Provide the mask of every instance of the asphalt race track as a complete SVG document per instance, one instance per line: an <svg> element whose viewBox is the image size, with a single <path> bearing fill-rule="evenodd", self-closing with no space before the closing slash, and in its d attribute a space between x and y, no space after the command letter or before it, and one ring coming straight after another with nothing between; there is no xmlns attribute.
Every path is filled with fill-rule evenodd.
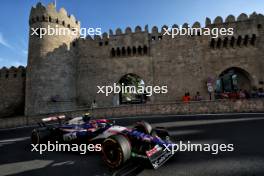
<svg viewBox="0 0 264 176"><path fill-rule="evenodd" d="M195 116L190 120L183 120L183 118L178 116L156 117L150 117L145 120L152 122L154 126L166 126L175 140L191 141L193 143L207 143L211 144L218 143L229 143L234 144L235 152L222 152L216 155L206 152L179 152L163 166L156 170L141 167L136 163L129 163L121 169L114 171L108 169L103 162L99 153L89 153L85 155L81 155L73 152L46 152L41 155L36 152L31 152L31 149L29 136L32 129L31 127L5 130L0 130L0 176L6 175L27 176L47 176L52 175L75 176L93 176L124 175L157 176L160 175L193 176L264 176L264 114L247 114L239 115L224 115L218 116L212 115L206 120L197 120L201 116ZM116 120L117 124L128 125L139 119L132 118L126 119ZM219 118L216 120L209 120L215 117Z"/></svg>

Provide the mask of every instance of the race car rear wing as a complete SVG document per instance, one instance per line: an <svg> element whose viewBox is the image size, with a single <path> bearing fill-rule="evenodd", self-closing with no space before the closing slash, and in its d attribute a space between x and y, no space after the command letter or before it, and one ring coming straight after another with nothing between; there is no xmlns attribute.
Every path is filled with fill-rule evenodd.
<svg viewBox="0 0 264 176"><path fill-rule="evenodd" d="M46 125L46 123L51 122L55 122L56 121L60 124L61 124L61 120L66 119L66 116L64 115L60 115L56 116L51 116L46 118L42 118L41 120L42 121L37 124L41 127L45 127Z"/></svg>
<svg viewBox="0 0 264 176"><path fill-rule="evenodd" d="M60 115L58 116L52 116L47 118L43 118L42 121L43 122L57 121L59 121L66 118L66 116L64 115Z"/></svg>

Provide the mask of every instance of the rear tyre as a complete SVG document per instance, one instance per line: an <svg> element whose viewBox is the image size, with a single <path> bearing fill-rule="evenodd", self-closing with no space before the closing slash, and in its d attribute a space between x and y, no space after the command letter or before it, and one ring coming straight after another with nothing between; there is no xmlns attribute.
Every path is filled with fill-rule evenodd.
<svg viewBox="0 0 264 176"><path fill-rule="evenodd" d="M102 145L103 159L107 166L113 169L115 169L121 167L126 161L130 159L131 153L131 145L127 138L121 135L115 135L105 139Z"/></svg>
<svg viewBox="0 0 264 176"><path fill-rule="evenodd" d="M43 143L47 140L50 135L50 130L49 132L46 128L44 129L34 129L31 134L31 140L32 144L38 144Z"/></svg>

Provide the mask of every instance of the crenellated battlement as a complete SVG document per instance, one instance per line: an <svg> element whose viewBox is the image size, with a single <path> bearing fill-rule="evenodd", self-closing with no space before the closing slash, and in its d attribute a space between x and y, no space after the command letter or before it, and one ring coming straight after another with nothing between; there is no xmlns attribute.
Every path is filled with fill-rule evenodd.
<svg viewBox="0 0 264 176"><path fill-rule="evenodd" d="M190 25L188 23L184 23L184 24L180 26L183 28L212 28L217 27L215 28L226 27L233 27L235 32L234 34L235 38L237 38L241 35L257 35L257 30L261 29L264 25L264 17L262 14L258 14L255 12L250 15L244 14L246 13L241 13L237 18L233 15L228 15L223 21L223 17L218 16L213 20L207 17L204 24L201 24L201 23L197 21ZM162 40L163 36L164 30L169 28L167 25L164 25L160 28L156 27L158 26L153 26L149 31L148 26L147 24L143 29L142 27L138 26L135 27L133 31L131 27L126 27L124 31L123 32L121 28L117 28L116 30L109 29L109 33L103 33L102 36L93 36L95 37L87 36L85 40L97 42L98 42L99 46L106 46L113 39L121 39L121 38L129 35L131 36L145 33L146 35L147 33L150 38L149 40ZM175 24L173 24L170 28L179 28L179 25ZM245 25L242 23L246 23L247 27L247 29L241 29ZM247 32L249 31L248 27L253 32Z"/></svg>
<svg viewBox="0 0 264 176"><path fill-rule="evenodd" d="M137 25L134 29L133 31L131 27L126 27L124 31L124 33L121 28L117 28L115 31L115 33L113 33L113 30L109 30L109 35L112 36L117 35L130 34L135 33L148 32L148 26L147 24L144 28L144 31L141 26Z"/></svg>
<svg viewBox="0 0 264 176"><path fill-rule="evenodd" d="M244 22L253 21L259 25L263 26L262 25L264 24L264 17L262 14L258 14L255 12L252 13L252 14L248 16L247 14L243 13L240 14L237 18L233 15L228 15L224 21L223 18L219 16L216 17L213 21L209 18L207 17L204 25L197 21L192 24L194 25L189 25L187 22L180 26L182 26L182 28L187 28L191 27L194 28L209 27L213 25L215 26L218 25L225 25L229 23L237 23ZM124 33L121 28L117 28L116 30L111 30L110 28L109 33L109 35L106 32L105 34L106 36L113 36L129 34L137 33L142 32L149 32L148 27L146 24L144 31L140 26L136 26L133 32L131 27L126 27L124 31ZM156 26L153 26L151 29L149 34L153 34L162 33L162 32L164 28L168 29L168 27L167 25L163 25L160 29ZM179 25L175 24L174 24L170 27L173 28L179 28ZM260 26L255 26L259 28ZM113 31L114 31L116 32L114 33Z"/></svg>
<svg viewBox="0 0 264 176"><path fill-rule="evenodd" d="M121 28L117 28L114 34L113 29L112 31L110 28L109 33L105 32L101 35L94 35L93 37L89 35L86 36L85 40L98 41L105 41L110 39L116 36L124 36L130 34L134 34L139 33L148 32L148 26L146 25L143 31L142 28L140 26L136 26L134 30L134 32L131 27L126 27L125 31L123 32Z"/></svg>
<svg viewBox="0 0 264 176"><path fill-rule="evenodd" d="M261 20L263 24L264 20L264 16L262 14L258 14L255 12L252 13L252 14L248 16L247 14L243 13L240 14L237 18L233 15L232 14L227 16L225 19L225 21L221 16L217 16L213 21L209 18L206 18L205 26L216 25L220 25L224 24L240 22L252 21L261 22Z"/></svg>
<svg viewBox="0 0 264 176"><path fill-rule="evenodd" d="M164 24L161 28L154 26L149 30L147 25L143 28L137 25L134 29L131 27L127 27L123 31L120 27L115 30L109 30L109 33L104 33L100 36L96 34L94 37L88 36L84 39L80 38L73 42L72 41L72 46L79 42L84 46L91 47L105 47L110 57L127 57L131 56L135 57L140 56L150 56L151 45L157 44L161 41L172 39L171 36L164 36L165 30L172 28L179 28L180 25L174 24L170 27ZM237 18L233 15L228 15L224 21L222 17L219 16L214 19L212 24L211 19L207 18L206 17L205 24L201 24L200 22L194 22L191 26L193 28L227 28L232 27L234 30L234 35L230 36L219 36L215 38L208 36L205 43L209 48L214 49L231 48L252 47L256 47L259 35L259 31L264 24L264 16L255 12L248 16L242 12ZM180 26L186 29L191 27L187 22ZM192 36L192 39L201 41L204 38L199 38L200 34L197 34L197 38Z"/></svg>
<svg viewBox="0 0 264 176"><path fill-rule="evenodd" d="M51 3L46 6L45 6L40 3L39 2L36 6L31 8L29 24L31 25L35 23L42 22L47 22L56 24L64 26L70 28L80 28L80 22L73 16L75 15L69 15L65 9L63 8L59 8L61 9L57 11L55 5L52 3Z"/></svg>
<svg viewBox="0 0 264 176"><path fill-rule="evenodd" d="M16 67L13 66L9 68L3 67L0 69L0 79L7 79L5 80L19 78L27 76L26 75L26 67L22 66Z"/></svg>

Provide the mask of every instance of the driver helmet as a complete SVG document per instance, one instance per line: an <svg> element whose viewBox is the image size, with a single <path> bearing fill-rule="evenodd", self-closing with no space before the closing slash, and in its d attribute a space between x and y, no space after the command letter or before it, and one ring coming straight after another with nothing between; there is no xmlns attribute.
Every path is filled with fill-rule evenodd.
<svg viewBox="0 0 264 176"><path fill-rule="evenodd" d="M85 113L82 117L82 118L84 122L88 122L91 118L91 114L89 113Z"/></svg>

